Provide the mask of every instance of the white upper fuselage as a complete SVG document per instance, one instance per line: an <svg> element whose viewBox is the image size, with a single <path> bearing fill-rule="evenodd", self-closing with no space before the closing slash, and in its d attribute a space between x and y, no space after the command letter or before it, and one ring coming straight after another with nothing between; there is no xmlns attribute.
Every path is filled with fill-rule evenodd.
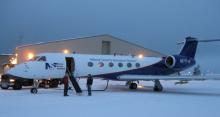
<svg viewBox="0 0 220 117"><path fill-rule="evenodd" d="M138 69L144 67L157 63L163 59L160 57L138 57L134 56L104 55L96 55L74 54L52 53L43 53L45 54L40 54L35 57L35 59L16 65L15 67L9 70L6 74L23 78L32 79L42 79L57 78L61 78L65 75L66 69L66 58L73 58L74 62L73 67L74 67L74 71L73 72L75 77L85 77L89 74L96 76L103 74L108 74Z"/></svg>

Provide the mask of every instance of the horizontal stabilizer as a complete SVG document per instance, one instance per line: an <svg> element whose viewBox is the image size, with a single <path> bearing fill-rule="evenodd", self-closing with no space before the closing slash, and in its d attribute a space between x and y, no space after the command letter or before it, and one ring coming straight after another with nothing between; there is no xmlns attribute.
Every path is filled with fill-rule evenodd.
<svg viewBox="0 0 220 117"><path fill-rule="evenodd" d="M220 39L212 39L208 40L196 40L199 42L211 42L220 41ZM184 41L177 43L177 45L184 44L186 42Z"/></svg>
<svg viewBox="0 0 220 117"><path fill-rule="evenodd" d="M187 57L194 58L196 53L198 42L211 42L220 41L220 39L203 40L197 40L196 38L192 37L186 37L184 42L177 43L177 44L181 44L185 43L184 44L179 54L179 55Z"/></svg>

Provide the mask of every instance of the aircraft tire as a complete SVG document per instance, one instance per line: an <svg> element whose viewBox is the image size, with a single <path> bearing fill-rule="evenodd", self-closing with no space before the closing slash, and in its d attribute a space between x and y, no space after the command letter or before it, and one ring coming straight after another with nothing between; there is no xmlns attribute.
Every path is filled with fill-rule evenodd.
<svg viewBox="0 0 220 117"><path fill-rule="evenodd" d="M163 87L161 87L155 86L154 89L154 91L159 92L163 91Z"/></svg>
<svg viewBox="0 0 220 117"><path fill-rule="evenodd" d="M33 94L37 94L38 92L37 88L31 88L30 92Z"/></svg>
<svg viewBox="0 0 220 117"><path fill-rule="evenodd" d="M159 80L155 80L154 89L153 90L157 92L159 92L163 91L163 87L160 82Z"/></svg>
<svg viewBox="0 0 220 117"><path fill-rule="evenodd" d="M137 83L131 83L129 87L131 89L137 89Z"/></svg>

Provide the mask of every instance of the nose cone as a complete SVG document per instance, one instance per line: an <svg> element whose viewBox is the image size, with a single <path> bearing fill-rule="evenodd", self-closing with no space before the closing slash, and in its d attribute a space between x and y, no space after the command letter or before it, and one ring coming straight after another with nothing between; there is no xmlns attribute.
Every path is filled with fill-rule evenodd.
<svg viewBox="0 0 220 117"><path fill-rule="evenodd" d="M22 64L17 65L14 67L10 69L6 72L6 74L13 77L24 78L28 78L28 74L27 73L28 69L28 65L26 63L22 63Z"/></svg>

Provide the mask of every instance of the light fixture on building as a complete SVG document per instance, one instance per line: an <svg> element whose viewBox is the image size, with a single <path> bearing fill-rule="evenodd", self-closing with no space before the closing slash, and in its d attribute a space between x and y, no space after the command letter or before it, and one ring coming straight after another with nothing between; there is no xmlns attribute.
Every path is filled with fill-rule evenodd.
<svg viewBox="0 0 220 117"><path fill-rule="evenodd" d="M11 64L15 64L13 65L17 64L17 58L13 58L10 60Z"/></svg>
<svg viewBox="0 0 220 117"><path fill-rule="evenodd" d="M69 50L68 49L64 49L63 52L64 54L68 54L69 52Z"/></svg>
<svg viewBox="0 0 220 117"><path fill-rule="evenodd" d="M34 54L32 53L28 53L27 58L28 56L28 60L32 59L34 56Z"/></svg>
<svg viewBox="0 0 220 117"><path fill-rule="evenodd" d="M143 58L143 56L144 55L140 54L139 53L138 58Z"/></svg>
<svg viewBox="0 0 220 117"><path fill-rule="evenodd" d="M15 56L10 59L10 63L14 65L17 64L17 58L18 54L16 52Z"/></svg>

